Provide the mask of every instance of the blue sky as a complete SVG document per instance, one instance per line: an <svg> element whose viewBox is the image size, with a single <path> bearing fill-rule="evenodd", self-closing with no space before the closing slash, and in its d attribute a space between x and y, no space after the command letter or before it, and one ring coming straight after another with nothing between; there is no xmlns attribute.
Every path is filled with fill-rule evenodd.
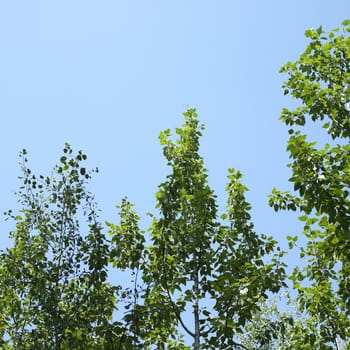
<svg viewBox="0 0 350 350"><path fill-rule="evenodd" d="M285 96L280 86L284 78L278 71L283 62L296 59L306 46L305 29L322 25L327 30L333 29L350 15L349 0L241 1L230 0L122 1L92 0L0 1L0 107L1 129L0 147L1 161L0 212L17 207L15 193L19 183L18 153L23 148L28 149L30 165L35 172L48 174L58 158L65 142L69 142L75 150L82 149L88 154L90 167L98 166L100 171L90 185L102 210L101 220L117 221L115 206L125 194L135 203L140 214L154 210L154 193L167 172L158 139L159 132L167 128L174 128L182 123L182 113L188 107L196 107L205 126L201 152L209 170L209 182L218 195L220 204L224 203L227 168L234 167L245 173L244 182L250 189L248 197L253 205L253 217L258 231L273 235L284 245L286 235L298 232L300 226L294 215L274 213L267 205L267 196L273 187L288 188L289 171L286 167L288 160L285 148L288 135L286 129L278 119L281 109L295 103ZM1 219L1 246L5 246L8 232L12 224Z"/></svg>

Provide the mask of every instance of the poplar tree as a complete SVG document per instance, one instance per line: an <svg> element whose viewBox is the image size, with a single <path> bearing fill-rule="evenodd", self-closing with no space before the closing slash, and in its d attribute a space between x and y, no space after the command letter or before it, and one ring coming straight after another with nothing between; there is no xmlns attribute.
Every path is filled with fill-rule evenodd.
<svg viewBox="0 0 350 350"><path fill-rule="evenodd" d="M67 349L120 349L117 344L123 336L123 332L118 323L111 321L115 307L117 287L111 286L107 281L107 267L109 256L109 245L102 230L103 227L99 221L97 208L93 196L86 188L92 174L82 165L87 156L80 151L74 155L70 146L66 143L59 164L55 166L50 176L36 175L29 169L26 149L21 152L22 185L17 194L21 208L18 213L8 212L8 217L16 224L10 235L13 244L0 254L0 324L1 348L10 350Z"/></svg>
<svg viewBox="0 0 350 350"><path fill-rule="evenodd" d="M227 201L226 212L219 216L215 194L208 184L207 170L199 153L199 140L204 128L199 122L196 110L190 109L184 113L185 123L176 130L176 140L172 137L170 129L160 133L160 142L170 173L160 185L156 194L156 207L159 211L152 216L152 226L145 232L139 228L139 217L126 197L119 206L120 224L108 224L112 238L112 260L115 267L132 271L134 286L124 291L130 298L124 320L133 337L133 349L248 349L238 339L245 325L259 308L260 301L268 298L269 293L277 293L284 284L284 266L279 260L283 253L276 248L276 241L270 237L255 232L249 211L251 207L245 197L246 188L242 183L242 173L229 168L227 186ZM192 338L191 347L184 339Z"/></svg>
<svg viewBox="0 0 350 350"><path fill-rule="evenodd" d="M350 177L350 20L344 20L342 30L336 29L327 33L321 28L307 30L305 34L310 41L305 50L296 62L289 62L282 67L281 72L286 73L288 78L284 85L284 93L290 95L301 103L296 109L283 109L281 119L288 127L290 136L287 147L291 161L290 166L292 174L290 180L294 188L295 193L283 192L274 189L269 203L277 210L289 209L301 211L300 219L304 224L303 234L307 240L306 246L301 246L300 255L305 267L296 267L291 277L298 294L297 301L303 315L307 316L295 324L290 336L291 342L290 349L348 349L350 336L350 199L349 195ZM315 140L309 134L312 128L324 131L322 138ZM298 236L290 236L290 246L296 244Z"/></svg>

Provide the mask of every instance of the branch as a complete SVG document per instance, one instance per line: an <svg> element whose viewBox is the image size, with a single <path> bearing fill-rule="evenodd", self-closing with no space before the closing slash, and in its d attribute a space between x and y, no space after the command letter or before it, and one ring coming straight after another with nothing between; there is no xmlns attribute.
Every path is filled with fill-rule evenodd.
<svg viewBox="0 0 350 350"><path fill-rule="evenodd" d="M194 338L195 336L195 334L189 330L185 324L184 323L180 315L174 302L171 297L171 294L170 294L167 282L167 278L164 279L166 292L170 302L173 310L177 319L180 323L183 328L188 334ZM162 248L162 253L163 265L165 277L169 276L168 275L166 267L165 256L165 248L166 240L164 240L164 244Z"/></svg>
<svg viewBox="0 0 350 350"><path fill-rule="evenodd" d="M170 302L174 312L177 319L180 323L181 325L184 329L190 336L195 337L195 334L189 330L185 324L184 323L178 311L176 306L171 297L171 295L166 284L166 291Z"/></svg>
<svg viewBox="0 0 350 350"><path fill-rule="evenodd" d="M251 350L242 344L238 343L237 343L234 341L232 341L234 346L237 346L245 350Z"/></svg>

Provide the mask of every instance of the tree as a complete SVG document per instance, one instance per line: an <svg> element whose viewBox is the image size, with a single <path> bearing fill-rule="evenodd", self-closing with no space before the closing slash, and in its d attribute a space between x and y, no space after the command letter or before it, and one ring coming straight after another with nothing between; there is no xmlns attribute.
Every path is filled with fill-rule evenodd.
<svg viewBox="0 0 350 350"><path fill-rule="evenodd" d="M350 200L349 195L350 177L350 39L350 20L345 20L341 32L337 29L325 34L321 26L317 30L311 29L305 32L310 41L305 51L296 62L285 64L280 71L288 74L289 78L284 84L284 92L301 101L301 106L293 110L283 109L281 119L289 128L290 136L287 147L291 160L290 166L292 173L290 180L293 184L296 194L274 190L269 203L277 210L283 209L300 210L301 214L300 218L305 224L303 233L307 239L306 247L301 248L300 257L307 259L305 268L296 268L292 276L293 283L298 293L297 299L301 311L309 317L296 323L292 335L292 344L290 349L341 349L340 343L345 342L344 348L349 348L350 330L350 230ZM321 125L328 140L325 144L310 141L306 134L302 132L310 121ZM292 246L298 237L290 237Z"/></svg>
<svg viewBox="0 0 350 350"><path fill-rule="evenodd" d="M266 300L262 300L259 305L259 309L255 312L247 323L244 332L238 336L240 340L248 349L271 350L283 350L289 348L291 344L290 336L294 323L302 319L302 315L299 314L297 308L292 303L289 295L286 291L274 297ZM285 310L281 311L278 306L282 301L284 304L287 299L289 305L283 304Z"/></svg>
<svg viewBox="0 0 350 350"><path fill-rule="evenodd" d="M199 153L199 138L204 127L199 124L197 113L193 108L184 113L185 121L182 127L176 129L177 139L172 141L170 130L166 130L160 134L160 140L167 163L171 171L156 193L156 207L160 213L152 216L153 222L147 234L139 228L139 218L128 199L124 199L119 207L120 224L108 223L112 240L112 260L115 267L132 271L134 285L123 292L130 297L124 321L132 335L134 349L248 349L237 340L245 325L259 307L259 302L267 298L269 292L277 293L284 284L284 266L279 260L283 255L272 238L256 233L249 213L250 205L245 198L246 187L241 183L242 173L229 168L227 190L228 196L226 213L219 217L215 196L207 181L207 173ZM186 346L181 330L194 341L192 347ZM192 328L186 321L190 316L187 310L191 310Z"/></svg>
<svg viewBox="0 0 350 350"><path fill-rule="evenodd" d="M92 175L81 164L87 157L81 151L74 155L70 146L66 143L59 165L54 168L53 175L47 177L33 175L27 164L26 151L21 152L22 179L23 185L18 193L19 201L22 208L19 214L15 215L10 211L7 216L15 221L16 225L10 236L15 243L0 255L0 272L1 348L8 349L121 349L117 345L123 334L117 322L112 323L112 314L115 308L117 288L110 285L106 280L109 255L109 245L102 231L102 226L98 220L97 210L93 197L86 188L86 184Z"/></svg>

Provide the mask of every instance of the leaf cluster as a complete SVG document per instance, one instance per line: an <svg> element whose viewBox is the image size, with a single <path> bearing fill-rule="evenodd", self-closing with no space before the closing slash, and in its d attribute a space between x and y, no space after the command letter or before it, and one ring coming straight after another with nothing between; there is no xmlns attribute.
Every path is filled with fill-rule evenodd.
<svg viewBox="0 0 350 350"><path fill-rule="evenodd" d="M300 220L305 224L303 232L307 240L306 247L301 248L299 257L308 259L305 268L296 267L291 277L294 287L297 291L300 311L306 314L308 318L296 324L291 335L293 349L313 348L318 349L340 349L339 341L348 342L350 335L350 298L349 291L350 257L349 253L350 245L350 200L349 196L350 178L350 149L349 145L350 131L350 92L349 88L350 76L350 20L345 20L341 31L337 29L327 33L321 28L307 30L305 34L311 41L297 62L285 64L280 71L288 74L288 79L284 84L285 94L289 94L300 101L301 105L293 110L283 109L281 119L289 128L290 136L287 147L291 161L289 165L293 174L289 180L293 185L296 194L274 190L270 198L270 204L276 210L284 209L301 210ZM309 141L307 135L301 132L308 121L320 123L330 141L322 145ZM291 237L289 245L294 246L295 239Z"/></svg>

